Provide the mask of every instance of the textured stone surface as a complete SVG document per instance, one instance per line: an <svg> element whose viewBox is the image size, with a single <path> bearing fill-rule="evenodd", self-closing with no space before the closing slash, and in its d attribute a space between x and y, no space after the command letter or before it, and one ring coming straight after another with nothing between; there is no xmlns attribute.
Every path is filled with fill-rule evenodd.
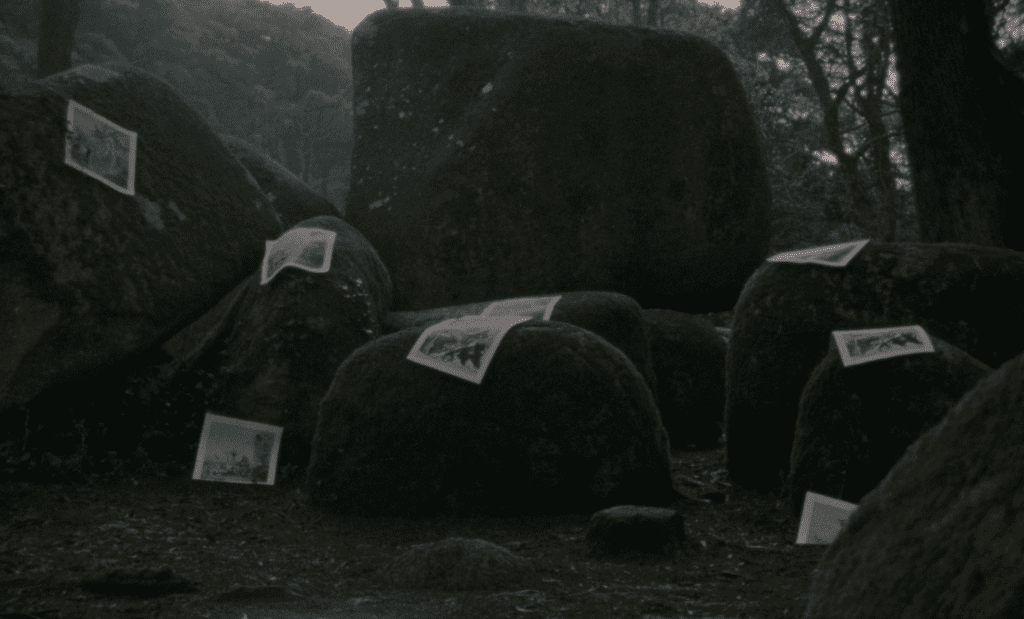
<svg viewBox="0 0 1024 619"><path fill-rule="evenodd" d="M871 241L843 269L810 264L765 263L747 283L735 309L726 367L726 424L728 468L733 481L748 488L768 490L782 486L788 473L800 396L812 372L828 350L831 331L917 324L990 367L997 367L1024 349L1024 301L1012 292L1024 288L1024 254L1006 249L960 244L878 243Z"/></svg>
<svg viewBox="0 0 1024 619"><path fill-rule="evenodd" d="M589 552L596 557L650 554L673 557L682 550L685 537L685 523L681 514L674 509L628 505L620 505L600 511L592 515L585 539Z"/></svg>
<svg viewBox="0 0 1024 619"><path fill-rule="evenodd" d="M369 16L355 29L352 42L355 102L352 186L347 199L347 218L377 248L396 281L396 310L412 310L571 290L605 290L625 293L644 306L699 312L731 308L746 280L768 253L771 196L753 122L741 84L725 54L705 40L673 32L472 9L380 11Z"/></svg>
<svg viewBox="0 0 1024 619"><path fill-rule="evenodd" d="M505 516L528 514L586 513L616 504L670 505L681 496L672 488L668 441L652 396L639 373L625 355L602 338L573 325L551 321L530 321L513 326L505 335L480 386L405 359L422 330L410 329L379 338L353 352L340 368L321 405L305 489L312 503L345 514L412 516L491 514Z"/></svg>
<svg viewBox="0 0 1024 619"><path fill-rule="evenodd" d="M605 339L624 353L640 372L653 394L657 394L657 378L652 362L650 347L641 308L633 299L619 293L586 291L578 291L544 296L561 296L550 315L550 320L572 324L583 328ZM448 319L476 315L484 311L493 301L484 301L479 303L417 311L389 312L385 318L383 327L386 334L413 327L423 329Z"/></svg>
<svg viewBox="0 0 1024 619"><path fill-rule="evenodd" d="M813 372L802 393L791 458L790 483L794 513L799 517L807 490L855 503L882 480L912 442L941 420L978 381L992 372L991 368L937 337L929 336L935 352L889 358L849 367L843 367L834 339L830 339L829 351Z"/></svg>
<svg viewBox="0 0 1024 619"><path fill-rule="evenodd" d="M401 588L455 591L497 590L511 588L522 588L537 581L537 575L532 563L503 547L484 540L454 537L431 543L413 545L411 549L397 557L382 568L381 574L391 585Z"/></svg>
<svg viewBox="0 0 1024 619"><path fill-rule="evenodd" d="M693 445L700 449L709 449L718 447L722 431L725 400L725 360L727 347L719 333L704 319L671 310L643 309L643 317L651 344L651 354L658 383L657 397L663 423L669 436L672 447L678 449Z"/></svg>
<svg viewBox="0 0 1024 619"><path fill-rule="evenodd" d="M260 273L254 273L227 304L222 304L220 319L209 328L197 347L182 358L173 370L176 374L168 391L187 391L202 399L200 408L225 415L284 427L279 465L306 466L316 424L318 406L339 367L352 351L381 334L380 322L392 300L391 278L372 248L355 229L337 217L325 216L304 220L294 227L319 228L337 232L331 264L328 273L311 273L291 267L284 268L267 285L260 285Z"/></svg>
<svg viewBox="0 0 1024 619"><path fill-rule="evenodd" d="M186 105L166 83L141 70L113 65L84 65L27 85L20 91L0 95L0 184L3 188L0 209L0 413L72 378L100 370L129 355L151 348L199 317L259 265L265 241L305 217L289 221L274 210L252 177L221 143L205 121ZM139 132L134 196L123 195L63 163L65 123L70 98L124 127Z"/></svg>
<svg viewBox="0 0 1024 619"><path fill-rule="evenodd" d="M914 442L884 480L863 499L835 541L826 550L813 573L805 619L873 619L878 617L951 619L965 617L988 619L1017 617L1024 606L1024 467L1020 466L1024 449L1024 356L1017 356L981 381L938 424Z"/></svg>

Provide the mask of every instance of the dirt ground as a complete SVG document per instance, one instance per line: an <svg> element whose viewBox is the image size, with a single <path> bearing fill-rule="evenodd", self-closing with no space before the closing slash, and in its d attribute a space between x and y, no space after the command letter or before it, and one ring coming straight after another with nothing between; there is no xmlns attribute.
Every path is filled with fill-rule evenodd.
<svg viewBox="0 0 1024 619"><path fill-rule="evenodd" d="M410 618L631 618L690 617L715 619L801 617L811 573L825 546L794 546L798 523L781 497L744 491L727 483L724 447L708 451L677 451L672 455L676 488L692 499L682 506L691 549L676 559L613 561L590 558L584 545L587 515L523 519L367 519L333 515L305 506L296 479L271 486L251 486L193 481L184 476L132 476L91 485L6 483L0 486L0 619L134 617L263 619ZM385 585L377 570L411 545L447 537L480 538L502 545L533 561L541 580L535 589L467 593L395 590ZM170 567L163 595L149 598L121 596L89 581L112 571Z"/></svg>

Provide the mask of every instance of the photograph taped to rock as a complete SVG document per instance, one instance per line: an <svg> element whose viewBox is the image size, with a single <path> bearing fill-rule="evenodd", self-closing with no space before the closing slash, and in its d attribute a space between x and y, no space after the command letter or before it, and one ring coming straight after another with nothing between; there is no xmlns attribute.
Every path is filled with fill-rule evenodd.
<svg viewBox="0 0 1024 619"><path fill-rule="evenodd" d="M876 329L833 331L832 335L837 345L844 367L905 355L936 352L926 332L918 325L911 325Z"/></svg>
<svg viewBox="0 0 1024 619"><path fill-rule="evenodd" d="M767 262L784 262L798 264L817 264L835 267L845 267L871 239L869 239L813 248L791 252L784 252L768 258Z"/></svg>
<svg viewBox="0 0 1024 619"><path fill-rule="evenodd" d="M336 235L335 231L311 228L296 228L286 232L278 240L265 242L265 253L261 271L261 285L267 285L285 266L292 266L313 273L326 273L330 269Z"/></svg>
<svg viewBox="0 0 1024 619"><path fill-rule="evenodd" d="M533 297L509 299L493 302L479 315L483 317L512 316L521 316L543 320L549 320L554 307L562 296L555 296L551 297Z"/></svg>
<svg viewBox="0 0 1024 619"><path fill-rule="evenodd" d="M494 317L468 316L448 320L429 327L419 337L406 358L411 361L426 366L479 385L502 339L510 328L531 318L520 316L500 316Z"/></svg>
<svg viewBox="0 0 1024 619"><path fill-rule="evenodd" d="M73 100L69 100L66 126L64 163L69 166L105 184L118 192L131 196L135 196L135 172L137 149L137 134L116 124Z"/></svg>
<svg viewBox="0 0 1024 619"><path fill-rule="evenodd" d="M276 469L283 427L206 413L192 479L204 481L250 484L273 485L276 477Z"/></svg>
<svg viewBox="0 0 1024 619"><path fill-rule="evenodd" d="M805 496L805 500L801 517L796 544L807 545L826 545L831 544L843 529L858 505L808 491Z"/></svg>

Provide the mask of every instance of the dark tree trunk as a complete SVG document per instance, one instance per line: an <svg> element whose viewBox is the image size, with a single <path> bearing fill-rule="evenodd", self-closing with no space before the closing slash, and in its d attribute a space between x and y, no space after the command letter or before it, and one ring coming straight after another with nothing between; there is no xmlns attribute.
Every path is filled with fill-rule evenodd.
<svg viewBox="0 0 1024 619"><path fill-rule="evenodd" d="M398 4L398 0L384 0L387 9L397 9L399 8Z"/></svg>
<svg viewBox="0 0 1024 619"><path fill-rule="evenodd" d="M71 55L74 48L76 31L80 12L79 0L43 0L38 43L38 78L41 79L53 74L62 72L71 68Z"/></svg>
<svg viewBox="0 0 1024 619"><path fill-rule="evenodd" d="M884 230L881 240L895 241L897 221L901 207L897 193L896 181L890 154L891 150L890 134L885 122L885 112L884 107L886 83L890 66L891 26L888 22L888 11L882 2L863 8L861 15L862 31L860 43L865 59L865 79L862 87L853 89L853 95L868 126L868 157L884 220L884 226L875 229Z"/></svg>
<svg viewBox="0 0 1024 619"><path fill-rule="evenodd" d="M1024 250L1024 151L1019 147L1024 141L1024 83L999 61L982 0L891 0L892 20L900 83L899 103L906 137L919 220L921 242L962 242Z"/></svg>
<svg viewBox="0 0 1024 619"><path fill-rule="evenodd" d="M414 8L421 9L425 8L423 0L411 0L413 9Z"/></svg>
<svg viewBox="0 0 1024 619"><path fill-rule="evenodd" d="M660 26L660 0L649 0L649 3L647 19L647 25L650 27L655 27Z"/></svg>

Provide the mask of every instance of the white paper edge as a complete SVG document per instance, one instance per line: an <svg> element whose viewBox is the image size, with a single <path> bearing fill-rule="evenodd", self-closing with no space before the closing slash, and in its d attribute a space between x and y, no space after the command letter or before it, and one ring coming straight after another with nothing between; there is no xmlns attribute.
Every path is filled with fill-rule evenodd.
<svg viewBox="0 0 1024 619"><path fill-rule="evenodd" d="M519 297L492 302L481 312L480 317L490 317L491 312L497 307L505 303L516 301L530 300L534 299L539 300L548 299L543 316L542 320L549 320L554 307L561 298L561 295L552 297Z"/></svg>
<svg viewBox="0 0 1024 619"><path fill-rule="evenodd" d="M222 423L274 433L276 438L271 451L267 483L253 482L248 482L248 485L273 485L276 478L277 463L284 427L218 415L211 413L206 413L197 452L192 478L193 480L217 483L247 483L245 482L219 482L212 480L201 479L202 467L205 460L209 434L212 423Z"/></svg>
<svg viewBox="0 0 1024 619"><path fill-rule="evenodd" d="M65 135L65 152L64 161L65 165L101 182L122 194L131 196L135 196L135 174L137 150L137 132L131 131L123 127L79 103L73 100L69 99L66 122ZM129 139L129 149L127 179L127 187L120 186L90 169L80 165L71 158L70 151L70 145L67 139L67 131L73 126L74 110L79 110L86 114L93 116L112 126L118 130L128 135Z"/></svg>
<svg viewBox="0 0 1024 619"><path fill-rule="evenodd" d="M864 240L853 241L836 244L777 254L766 259L767 262L780 263L807 264L808 263L839 268L845 267L871 239L862 239ZM857 246L847 255L841 263L819 260L817 256L824 253L849 246Z"/></svg>
<svg viewBox="0 0 1024 619"><path fill-rule="evenodd" d="M840 509L847 510L847 517L857 509L857 504L851 503L809 491L806 491L797 538L795 543L801 545L826 545L828 544L812 543L808 542L810 530L811 518L813 514L813 507L816 502Z"/></svg>
<svg viewBox="0 0 1024 619"><path fill-rule="evenodd" d="M551 301L548 305L545 311L544 315L543 320L549 320L554 308L557 303L561 298L561 294L557 296L553 297Z"/></svg>
<svg viewBox="0 0 1024 619"><path fill-rule="evenodd" d="M842 360L844 368L900 356L907 356L915 354L934 353L935 349L926 331L919 325L906 325L874 329L850 330L840 330L832 331L832 335ZM852 334L861 335L880 335L894 331L905 331L911 330L918 334L924 343L924 347L920 349L911 351L892 351L880 356L851 360L845 346L846 338Z"/></svg>
<svg viewBox="0 0 1024 619"><path fill-rule="evenodd" d="M473 383L479 385L482 381L493 357L507 332L515 325L530 320L528 317L516 316L488 317L478 316L465 316L465 317L449 319L431 326L424 330L417 339L406 358L412 362ZM463 366L451 364L441 361L420 352L420 347L431 333L449 328L458 322L472 322L484 320L492 322L499 321L505 322L494 341L494 345L490 347L481 359L480 369L476 371L470 370Z"/></svg>

